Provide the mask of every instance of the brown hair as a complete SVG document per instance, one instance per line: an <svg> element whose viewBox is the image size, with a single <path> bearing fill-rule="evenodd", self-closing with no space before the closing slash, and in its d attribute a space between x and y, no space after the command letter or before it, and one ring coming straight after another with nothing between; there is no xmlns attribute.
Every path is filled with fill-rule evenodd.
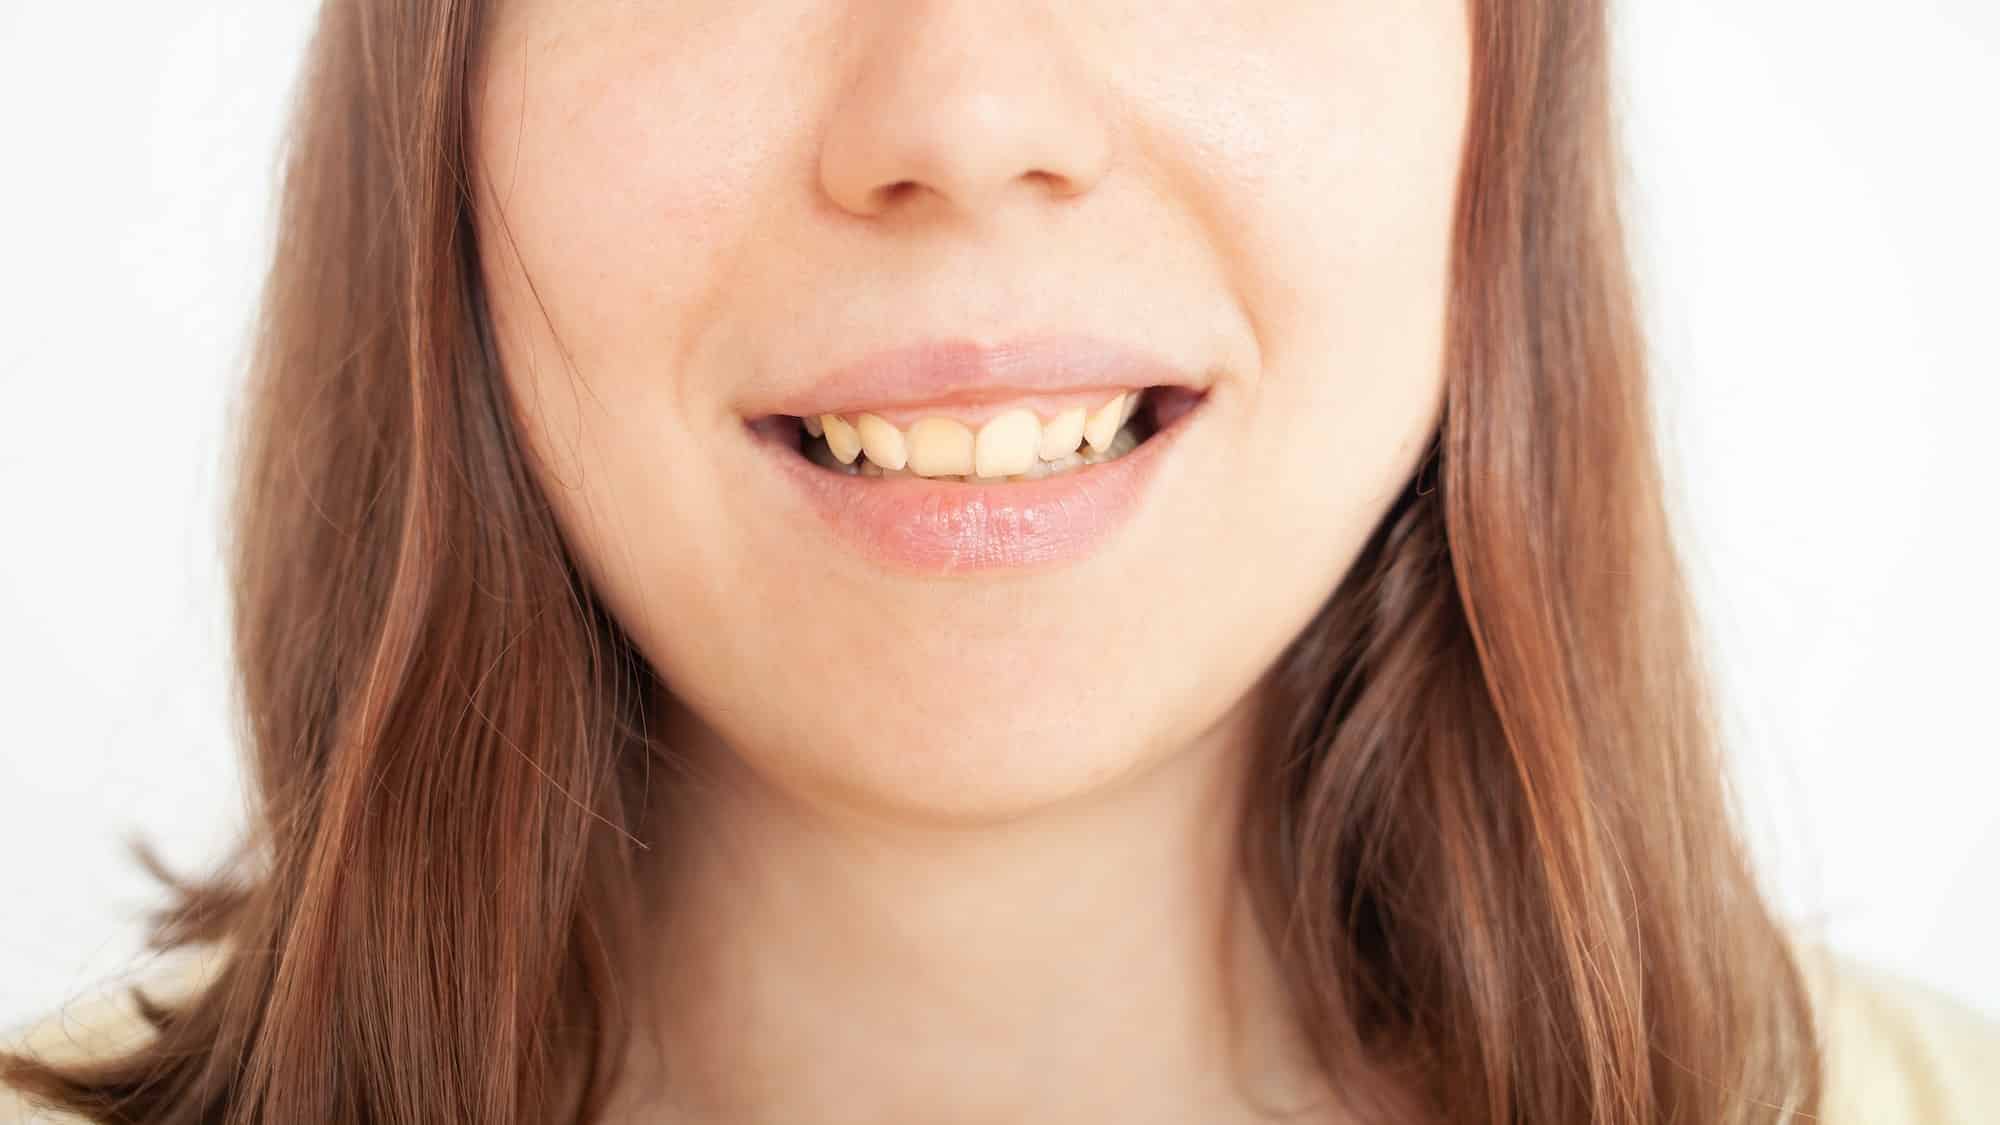
<svg viewBox="0 0 2000 1125"><path fill-rule="evenodd" d="M331 0L324 6L297 108L238 461L233 550L235 655L256 815L237 862L204 882L182 884L154 927L158 948L219 942L230 954L213 983L173 1006L136 996L160 1034L127 1054L60 1066L0 1056L0 1081L101 1122L541 1123L594 1121L618 1072L630 1018L610 980L630 945L649 704L652 674L575 569L532 477L489 334L475 239L503 234L479 223L467 146L482 4ZM1455 235L1446 406L1436 445L1326 606L1277 666L1250 833L1262 906L1327 1066L1363 1092L1386 1071L1383 1119L1469 1122L1742 1123L1815 1113L1821 1077L1807 992L1736 835L1663 497L1617 201L1604 0L1472 0L1474 79Z"/></svg>

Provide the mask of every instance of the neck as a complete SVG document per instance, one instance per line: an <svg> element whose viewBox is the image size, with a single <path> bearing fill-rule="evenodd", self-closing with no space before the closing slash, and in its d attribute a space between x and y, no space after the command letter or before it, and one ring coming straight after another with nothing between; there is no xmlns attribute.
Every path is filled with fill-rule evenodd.
<svg viewBox="0 0 2000 1125"><path fill-rule="evenodd" d="M915 822L804 799L757 777L729 752L696 753L706 784L682 789L656 838L670 858L659 887L656 1010L648 1010L650 1061L634 1062L635 1075L651 1075L650 1110L678 1121L780 1122L1223 1121L1274 1119L1316 1096L1310 1064L1242 877L1239 843L1245 766L1250 762L1247 708L1144 774L1064 807L982 824ZM676 736L676 754L703 738L691 731Z"/></svg>

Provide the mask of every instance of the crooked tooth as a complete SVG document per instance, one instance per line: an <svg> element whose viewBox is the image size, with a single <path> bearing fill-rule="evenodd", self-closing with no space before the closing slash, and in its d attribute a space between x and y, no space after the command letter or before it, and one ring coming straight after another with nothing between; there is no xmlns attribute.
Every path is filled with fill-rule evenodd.
<svg viewBox="0 0 2000 1125"><path fill-rule="evenodd" d="M816 438L822 437L824 430L817 416L802 416L801 421L804 429L809 436Z"/></svg>
<svg viewBox="0 0 2000 1125"><path fill-rule="evenodd" d="M1085 440L1094 450L1103 450L1110 445L1122 425L1124 408L1129 395L1122 393L1101 406L1089 416L1084 431Z"/></svg>
<svg viewBox="0 0 2000 1125"><path fill-rule="evenodd" d="M828 446L843 464L852 464L861 452L861 442L855 428L837 415L823 414L820 419Z"/></svg>
<svg viewBox="0 0 2000 1125"><path fill-rule="evenodd" d="M1044 461L1055 461L1074 453L1083 441L1087 411L1081 407L1075 407L1060 413L1043 427L1038 450L1038 457Z"/></svg>
<svg viewBox="0 0 2000 1125"><path fill-rule="evenodd" d="M864 413L856 420L855 427L862 446L869 460L884 469L903 469L907 463L908 457L905 439L900 430L874 414Z"/></svg>
<svg viewBox="0 0 2000 1125"><path fill-rule="evenodd" d="M1143 392L1131 392L1126 395L1126 401L1122 411L1122 415L1120 424L1121 428L1134 416L1141 405L1143 397Z"/></svg>
<svg viewBox="0 0 2000 1125"><path fill-rule="evenodd" d="M917 475L927 477L962 476L974 472L974 434L955 420L934 417L921 420L912 426L907 435L907 468Z"/></svg>
<svg viewBox="0 0 2000 1125"><path fill-rule="evenodd" d="M974 473L980 478L1000 478L1024 472L1037 461L1037 454L1042 434L1040 420L1032 410L1014 409L989 420L976 435Z"/></svg>

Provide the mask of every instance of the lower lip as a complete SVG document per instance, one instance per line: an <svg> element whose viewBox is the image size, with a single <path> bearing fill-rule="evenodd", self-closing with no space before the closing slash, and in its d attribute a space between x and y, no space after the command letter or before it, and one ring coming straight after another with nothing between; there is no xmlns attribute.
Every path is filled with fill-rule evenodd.
<svg viewBox="0 0 2000 1125"><path fill-rule="evenodd" d="M760 439L783 472L834 535L884 567L917 574L938 575L1040 568L1073 562L1087 556L1127 522L1157 476L1159 467L1190 423L1203 413L1204 401L1120 458L1034 481L984 483L933 481L916 477L868 478L831 471L815 464L778 440Z"/></svg>

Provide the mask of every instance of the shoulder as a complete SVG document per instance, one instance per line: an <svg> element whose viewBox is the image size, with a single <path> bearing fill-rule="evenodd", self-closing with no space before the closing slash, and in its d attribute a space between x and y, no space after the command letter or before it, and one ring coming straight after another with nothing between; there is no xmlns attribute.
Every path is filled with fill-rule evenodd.
<svg viewBox="0 0 2000 1125"><path fill-rule="evenodd" d="M2000 1023L1933 989L1817 945L1801 945L1797 952L1816 1014L1825 1062L1825 1092L1820 1120L1824 1125L1965 1125L2000 1121Z"/></svg>
<svg viewBox="0 0 2000 1125"><path fill-rule="evenodd" d="M131 972L103 981L75 995L53 1011L18 1026L0 1028L0 1050L53 1063L77 1063L121 1054L143 1044L157 1033L140 1012L130 990L136 986L155 1002L168 1003L190 994L211 978L222 960L217 952L206 950L147 960ZM40 1108L12 1089L0 1085L0 1125L80 1125L83 1119Z"/></svg>

